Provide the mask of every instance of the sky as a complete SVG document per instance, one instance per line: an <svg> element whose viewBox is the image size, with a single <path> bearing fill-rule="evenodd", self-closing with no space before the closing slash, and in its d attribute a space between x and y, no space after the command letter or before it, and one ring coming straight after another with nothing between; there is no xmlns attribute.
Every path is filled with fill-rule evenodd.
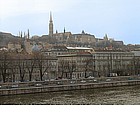
<svg viewBox="0 0 140 140"><path fill-rule="evenodd" d="M116 40L122 40L126 44L140 44L140 0L0 0L0 32L8 32L14 35L18 35L19 31L27 32L29 28L31 36L36 35L47 35L48 33L49 15L51 10L53 17L54 31L63 32L65 26L66 31L69 31L73 33L81 33L83 29L87 33L95 35L96 38L103 38L107 34L109 38L113 38Z"/></svg>

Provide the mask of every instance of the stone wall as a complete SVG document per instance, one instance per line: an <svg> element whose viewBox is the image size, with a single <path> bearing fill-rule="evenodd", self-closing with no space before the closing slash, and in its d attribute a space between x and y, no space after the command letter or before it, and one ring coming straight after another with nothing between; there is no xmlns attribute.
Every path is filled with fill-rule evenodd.
<svg viewBox="0 0 140 140"><path fill-rule="evenodd" d="M0 95L6 95L23 94L31 94L42 93L55 92L62 91L79 90L88 89L99 88L116 87L123 86L127 86L140 85L140 80L132 80L130 81L121 81L109 82L93 83L76 84L70 85L62 85L50 86L34 87L17 88L9 89L0 89Z"/></svg>

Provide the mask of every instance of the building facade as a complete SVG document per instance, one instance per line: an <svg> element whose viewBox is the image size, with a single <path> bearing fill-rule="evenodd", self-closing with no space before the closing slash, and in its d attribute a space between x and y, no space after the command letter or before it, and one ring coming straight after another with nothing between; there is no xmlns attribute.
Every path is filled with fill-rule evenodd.
<svg viewBox="0 0 140 140"><path fill-rule="evenodd" d="M134 53L132 52L115 51L110 50L111 51L96 51L94 55L95 63L95 70L98 74L98 76L109 76L110 73L117 73L119 75L132 75L133 73L133 63Z"/></svg>
<svg viewBox="0 0 140 140"><path fill-rule="evenodd" d="M57 59L53 57L44 57L44 55L43 54L39 52L39 53L37 52L33 54L18 54L2 51L1 53L0 51L1 56L0 57L0 81L3 82L14 82L19 81L23 82L28 81L41 81L45 80L54 79L55 78L57 73L56 72L58 66L57 65Z"/></svg>
<svg viewBox="0 0 140 140"><path fill-rule="evenodd" d="M74 77L78 78L82 77L95 76L109 76L111 72L112 73L116 73L118 75L134 75L134 54L133 52L119 51L107 50L109 51L93 51L95 50L91 48L81 47L68 47L62 46L64 47L59 46L58 48L56 45L54 49L54 47L50 50L52 51L46 51L46 54L56 56L58 59L58 74L59 72L59 71L63 69L66 70L66 68L64 69L64 65L66 65L69 63L75 63L76 67L74 72L73 73ZM61 74L58 76L62 78ZM72 64L68 64L71 65L72 68Z"/></svg>

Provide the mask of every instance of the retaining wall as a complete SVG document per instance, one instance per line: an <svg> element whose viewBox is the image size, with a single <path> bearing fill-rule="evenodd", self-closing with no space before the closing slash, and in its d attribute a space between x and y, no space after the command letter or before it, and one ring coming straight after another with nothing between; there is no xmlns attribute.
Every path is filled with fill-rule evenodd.
<svg viewBox="0 0 140 140"><path fill-rule="evenodd" d="M5 95L22 94L44 93L53 92L64 91L77 90L88 89L99 88L114 87L125 86L140 85L140 80L131 80L129 81L120 81L108 82L92 83L75 84L63 85L46 86L38 87L34 87L18 88L2 89L0 89L0 95Z"/></svg>

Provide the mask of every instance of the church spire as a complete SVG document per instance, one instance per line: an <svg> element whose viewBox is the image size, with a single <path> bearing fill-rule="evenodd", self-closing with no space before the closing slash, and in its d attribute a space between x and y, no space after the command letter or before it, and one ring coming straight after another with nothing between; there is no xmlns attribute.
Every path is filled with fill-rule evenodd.
<svg viewBox="0 0 140 140"><path fill-rule="evenodd" d="M50 22L53 22L52 17L52 12L50 12Z"/></svg>
<svg viewBox="0 0 140 140"><path fill-rule="evenodd" d="M53 34L53 26L52 13L50 11L50 15L49 28L49 36L51 36L52 38Z"/></svg>

